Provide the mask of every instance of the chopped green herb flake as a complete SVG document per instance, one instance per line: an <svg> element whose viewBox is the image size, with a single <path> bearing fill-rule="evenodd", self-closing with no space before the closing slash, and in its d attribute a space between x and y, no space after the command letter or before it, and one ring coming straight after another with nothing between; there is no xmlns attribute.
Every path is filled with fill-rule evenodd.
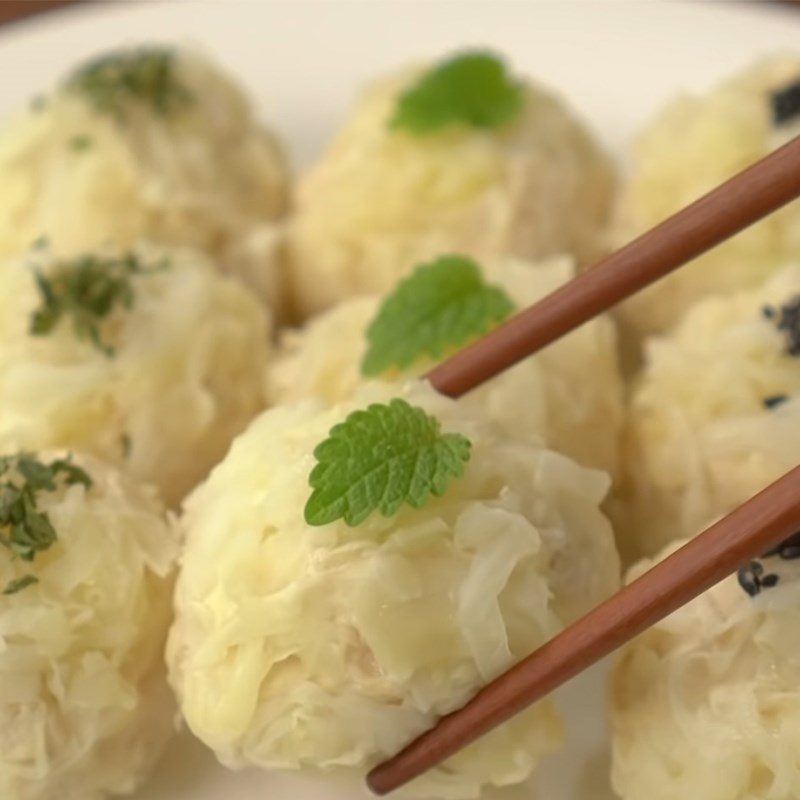
<svg viewBox="0 0 800 800"><path fill-rule="evenodd" d="M132 442L130 436L126 433L120 437L120 444L123 456L127 460L130 456L132 448Z"/></svg>
<svg viewBox="0 0 800 800"><path fill-rule="evenodd" d="M762 401L763 405L766 409L773 409L789 400L789 396L784 394L778 394L780 395L775 395L764 397Z"/></svg>
<svg viewBox="0 0 800 800"><path fill-rule="evenodd" d="M165 269L170 265L165 260L153 265L144 265L136 254L130 252L117 257L105 257L89 254L58 264L46 274L38 270L35 277L41 303L31 314L29 330L33 336L49 335L64 317L70 317L76 338L91 341L93 345L108 356L112 356L115 350L101 340L100 323L117 307L132 308L135 297L133 278L138 275L151 274Z"/></svg>
<svg viewBox="0 0 800 800"><path fill-rule="evenodd" d="M514 304L503 290L485 282L478 265L468 257L447 254L428 264L421 265L388 296L367 329L368 348L361 365L364 376L376 376L392 368L404 369L421 357L440 358L450 349L456 348L482 335L509 316L514 309Z"/></svg>
<svg viewBox="0 0 800 800"><path fill-rule="evenodd" d="M60 481L62 485L82 485L87 489L91 487L92 481L87 473L68 459L59 459L47 464L28 452L0 458L0 545L10 551L13 557L29 562L33 561L37 554L51 547L57 539L57 534L47 514L37 508L40 493L56 491ZM8 583L2 593L13 594L38 580L29 574Z"/></svg>
<svg viewBox="0 0 800 800"><path fill-rule="evenodd" d="M15 594L31 585L38 583L38 578L30 574L26 574L20 578L10 581L3 590L2 594L7 595Z"/></svg>
<svg viewBox="0 0 800 800"><path fill-rule="evenodd" d="M92 145L92 140L90 136L86 135L78 135L71 138L69 143L70 149L76 152L82 152L88 150Z"/></svg>
<svg viewBox="0 0 800 800"><path fill-rule="evenodd" d="M422 76L420 80L400 97L389 127L406 130L417 135L433 133L448 125L457 124L486 129L498 127L513 120L521 112L524 101L524 93L521 85L510 77L503 62L494 55L484 52L467 52L453 57L437 65Z"/></svg>
<svg viewBox="0 0 800 800"><path fill-rule="evenodd" d="M462 475L465 463L469 460L471 445L466 437L453 433L442 434L438 420L397 397L387 404L372 404L365 410L357 410L331 429L329 437L316 447L314 455L318 462L310 474L309 482L313 491L305 507L305 520L310 525L324 525L342 517L347 525L357 526L376 510L386 517L393 516L404 503L419 509L431 495L442 496L452 479Z"/></svg>
<svg viewBox="0 0 800 800"><path fill-rule="evenodd" d="M191 94L178 80L175 73L174 55L171 50L160 48L144 48L135 50L112 53L95 59L77 70L67 81L67 87L84 95L99 112L122 117L128 102L137 101L150 107L153 111L165 115L171 114L191 102Z"/></svg>

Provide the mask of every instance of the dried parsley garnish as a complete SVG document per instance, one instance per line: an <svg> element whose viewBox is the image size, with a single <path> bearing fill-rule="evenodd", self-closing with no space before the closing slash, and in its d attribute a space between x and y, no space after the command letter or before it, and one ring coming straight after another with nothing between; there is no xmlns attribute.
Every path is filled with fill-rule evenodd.
<svg viewBox="0 0 800 800"><path fill-rule="evenodd" d="M76 152L82 152L90 149L93 143L92 138L85 134L75 136L70 139L69 144L70 149Z"/></svg>
<svg viewBox="0 0 800 800"><path fill-rule="evenodd" d="M89 489L93 483L87 473L68 459L57 459L47 464L28 452L0 458L0 546L7 548L14 557L31 563L38 553L51 547L57 539L57 534L47 514L38 508L38 500L41 493L56 491L60 483L64 485L80 484ZM33 575L27 574L9 582L3 590L3 594L13 594L38 581Z"/></svg>
<svg viewBox="0 0 800 800"><path fill-rule="evenodd" d="M15 594L25 588L38 582L38 578L37 578L31 574L27 574L17 579L11 580L2 591L2 594L7 595Z"/></svg>
<svg viewBox="0 0 800 800"><path fill-rule="evenodd" d="M122 118L127 104L133 100L144 104L157 113L167 115L188 104L193 96L176 76L173 50L149 47L132 50L109 53L93 60L78 69L67 81L67 88L79 92L100 112Z"/></svg>
<svg viewBox="0 0 800 800"><path fill-rule="evenodd" d="M36 271L36 281L41 303L31 314L29 331L35 336L49 335L64 317L70 317L76 338L90 341L106 355L112 356L115 349L101 340L100 323L117 307L132 308L135 297L132 277L164 270L169 264L164 260L154 265L145 265L135 253L129 252L119 256L105 257L93 254L87 254L68 261L61 262L48 272Z"/></svg>

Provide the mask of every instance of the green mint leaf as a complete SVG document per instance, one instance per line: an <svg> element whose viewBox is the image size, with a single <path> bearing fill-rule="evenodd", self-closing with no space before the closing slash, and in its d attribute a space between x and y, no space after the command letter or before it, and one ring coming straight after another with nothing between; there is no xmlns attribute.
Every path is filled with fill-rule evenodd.
<svg viewBox="0 0 800 800"><path fill-rule="evenodd" d="M135 299L133 278L138 275L151 274L169 267L167 260L147 266L133 252L117 257L102 257L91 254L81 256L72 260L58 263L47 273L37 272L35 278L40 300L39 306L31 313L29 330L32 335L41 336L50 334L64 317L70 317L75 337L89 341L99 350L109 357L114 355L114 349L101 338L100 324L117 307L131 309Z"/></svg>
<svg viewBox="0 0 800 800"><path fill-rule="evenodd" d="M446 352L482 335L509 316L514 309L514 305L503 289L485 283L477 263L466 257L448 254L430 263L421 265L386 298L366 331L368 348L360 366L364 376L377 376L391 368L404 369L423 356L435 359L442 357Z"/></svg>
<svg viewBox="0 0 800 800"><path fill-rule="evenodd" d="M30 574L27 574L17 579L10 581L5 587L2 592L2 594L7 595L15 594L33 584L38 583L38 578Z"/></svg>
<svg viewBox="0 0 800 800"><path fill-rule="evenodd" d="M82 94L98 112L112 115L121 119L129 102L138 101L157 113L164 115L171 114L192 101L191 93L179 82L175 73L173 51L162 48L142 48L134 50L115 52L99 57L82 66L68 78L66 85L68 89Z"/></svg>
<svg viewBox="0 0 800 800"><path fill-rule="evenodd" d="M439 421L398 397L386 404L372 404L365 410L357 410L331 429L329 437L316 447L314 455L318 462L310 474L309 483L313 491L305 507L305 520L310 525L324 525L342 517L347 525L357 526L376 510L386 517L394 515L403 503L419 509L431 495L442 496L452 479L462 475L465 463L470 459L471 442L461 434L441 434Z"/></svg>
<svg viewBox="0 0 800 800"><path fill-rule="evenodd" d="M389 124L391 128L406 130L417 135L431 134L452 123L485 129L495 128L513 120L521 111L524 101L523 89L519 83L511 79L502 61L492 54L485 52L468 52L460 54L440 63L424 74L418 82L401 95Z"/></svg>

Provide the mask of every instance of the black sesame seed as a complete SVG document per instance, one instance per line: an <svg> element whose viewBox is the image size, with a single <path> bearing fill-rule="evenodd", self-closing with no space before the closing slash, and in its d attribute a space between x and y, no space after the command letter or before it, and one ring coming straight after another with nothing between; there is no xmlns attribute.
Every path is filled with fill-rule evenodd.
<svg viewBox="0 0 800 800"><path fill-rule="evenodd" d="M779 576L773 573L764 576L760 579L760 583L762 588L770 588L776 586L779 580Z"/></svg>
<svg viewBox="0 0 800 800"><path fill-rule="evenodd" d="M780 575L773 573L765 574L765 568L760 560L751 560L738 569L737 576L740 587L751 597L756 597L763 589L775 587L780 579ZM800 532L797 532L764 554L761 558L767 558L776 556L783 560L792 560L800 558Z"/></svg>
<svg viewBox="0 0 800 800"><path fill-rule="evenodd" d="M765 553L764 557L777 555L784 560L792 560L800 558L800 532L797 532L783 541L778 545Z"/></svg>
<svg viewBox="0 0 800 800"><path fill-rule="evenodd" d="M782 546L779 555L782 560L791 560L800 559L800 545L790 545L786 546Z"/></svg>
<svg viewBox="0 0 800 800"><path fill-rule="evenodd" d="M779 395L774 395L763 398L762 402L765 408L772 409L784 403L789 400L789 396L784 394Z"/></svg>
<svg viewBox="0 0 800 800"><path fill-rule="evenodd" d="M760 593L761 587L757 571L755 570L764 571L759 563L755 561L750 561L747 565L740 567L737 573L737 578L740 586L750 597L754 597Z"/></svg>
<svg viewBox="0 0 800 800"><path fill-rule="evenodd" d="M793 297L778 309L768 306L762 307L762 314L774 324L779 331L785 333L785 351L788 355L795 356L800 355L800 295Z"/></svg>
<svg viewBox="0 0 800 800"><path fill-rule="evenodd" d="M791 120L800 115L800 79L772 93L770 97L770 103L772 111L772 118L774 126L779 126Z"/></svg>

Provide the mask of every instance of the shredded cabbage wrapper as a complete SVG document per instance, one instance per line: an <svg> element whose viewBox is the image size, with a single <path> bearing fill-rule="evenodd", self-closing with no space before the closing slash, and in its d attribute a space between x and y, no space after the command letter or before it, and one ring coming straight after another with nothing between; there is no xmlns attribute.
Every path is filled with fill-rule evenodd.
<svg viewBox="0 0 800 800"><path fill-rule="evenodd" d="M455 125L423 137L391 129L388 124L400 95L417 80L423 69L411 69L368 86L349 119L321 159L301 180L296 195L296 213L288 225L291 294L295 307L304 319L353 295L387 292L418 263L445 253L463 253L482 261L510 255L533 259L571 251L585 264L599 252L615 186L613 167L592 136L560 97L528 81L524 86L524 106L516 120L493 131Z"/></svg>
<svg viewBox="0 0 800 800"><path fill-rule="evenodd" d="M616 350L616 331L611 319L599 317L465 396L460 402L487 416L508 435L546 446L570 456L583 465L607 471L616 478L619 468L619 443L623 422L623 390ZM316 396L331 405L349 399L363 381L359 368L367 346L365 331L381 304L379 296L352 298L307 322L302 329L285 331L268 371L268 395L272 404L290 403ZM536 264L512 259L502 259L482 265L486 281L503 289L520 309L544 297L575 276L571 258L562 255ZM412 373L421 374L431 365L423 361L402 375L390 372L381 379L402 382Z"/></svg>
<svg viewBox="0 0 800 800"><path fill-rule="evenodd" d="M613 786L624 800L673 800L678 797L712 800L793 800L800 795L800 696L797 691L797 677L800 672L800 635L796 621L800 592L800 581L795 577L751 599L739 586L734 575L635 639L619 656L612 681L610 702L613 740ZM644 562L632 570L631 579L645 571L650 562Z"/></svg>
<svg viewBox="0 0 800 800"><path fill-rule="evenodd" d="M702 95L682 95L662 109L639 136L632 149L629 177L623 184L616 209L612 240L621 247L800 133L797 119L777 126L773 123L771 95L797 81L800 70L800 58L787 54L763 59ZM800 241L800 209L792 203L730 239L623 303L619 311L628 331L637 339L647 334L667 331L692 304L705 297L757 286L796 255Z"/></svg>
<svg viewBox="0 0 800 800"><path fill-rule="evenodd" d="M707 299L694 306L671 335L651 338L646 347L647 362L632 392L624 452L626 468L618 530L625 554L651 555L672 540L694 536L709 520L728 512L796 465L800 444L800 370L797 358L786 353L786 338L763 313L764 306L779 306L800 295L800 265L789 265L774 275L762 288ZM765 406L765 398L785 395L787 400L772 408Z"/></svg>
<svg viewBox="0 0 800 800"><path fill-rule="evenodd" d="M175 704L167 685L162 653L171 615L173 572L179 545L178 527L166 519L154 492L140 488L112 468L83 454L72 458L89 473L93 484L89 490L77 485L39 494L38 506L49 515L59 539L30 564L11 559L6 550L0 551L0 586L30 571L39 581L12 595L0 596L0 797L16 800L101 800L110 794L129 793L142 783L173 731ZM63 453L42 453L43 459L63 457Z"/></svg>
<svg viewBox="0 0 800 800"><path fill-rule="evenodd" d="M167 649L171 678L189 727L226 765L358 775L470 697L476 690L615 589L619 565L610 526L598 508L609 487L608 477L539 446L509 440L464 405L439 396L424 383L400 387L376 383L360 388L352 400L327 409L318 401L305 401L268 410L235 442L227 457L187 500L183 522L187 543L176 595L176 619ZM407 506L390 520L374 514L355 529L340 522L311 528L302 520L314 447L348 411L399 394L439 418L444 431L459 431L472 441L473 453L464 476L418 511ZM558 745L561 727L550 702L542 702L409 787L412 797L475 798L483 785L507 785L527 779L540 757Z"/></svg>
<svg viewBox="0 0 800 800"><path fill-rule="evenodd" d="M221 275L204 255L196 251L141 244L135 251L144 265L168 264L167 268L133 278L134 300L131 309L118 308L100 325L105 338L116 350L110 358L89 341L77 339L68 316L48 335L36 337L29 334L30 315L40 304L34 277L37 262L46 274L53 262L49 255L12 259L1 264L0 318L0 441L6 449L58 446L90 452L122 468L141 481L155 484L168 504L174 507L225 453L230 442L264 406L263 376L269 356L269 318L256 298L235 279ZM106 248L98 253L119 254L118 249Z"/></svg>
<svg viewBox="0 0 800 800"><path fill-rule="evenodd" d="M78 92L56 89L28 110L21 111L0 134L0 258L22 254L39 236L46 236L58 254L73 255L111 242L122 247L133 246L141 239L200 249L255 290L277 314L283 314L284 292L279 242L274 226L287 207L288 171L285 157L275 138L258 124L244 94L220 68L192 49L175 50L174 65L176 79L192 98L172 114L159 113L147 105L126 104L123 119L99 112ZM75 148L75 140L86 141L85 147Z"/></svg>

